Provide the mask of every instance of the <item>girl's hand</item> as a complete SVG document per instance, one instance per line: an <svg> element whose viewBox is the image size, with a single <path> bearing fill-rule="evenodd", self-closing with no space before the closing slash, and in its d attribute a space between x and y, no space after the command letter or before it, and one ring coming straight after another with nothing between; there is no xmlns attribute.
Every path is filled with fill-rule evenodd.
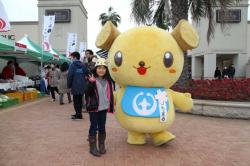
<svg viewBox="0 0 250 166"><path fill-rule="evenodd" d="M96 80L94 76L92 75L94 74L90 75L89 76L89 81L91 82L95 82Z"/></svg>

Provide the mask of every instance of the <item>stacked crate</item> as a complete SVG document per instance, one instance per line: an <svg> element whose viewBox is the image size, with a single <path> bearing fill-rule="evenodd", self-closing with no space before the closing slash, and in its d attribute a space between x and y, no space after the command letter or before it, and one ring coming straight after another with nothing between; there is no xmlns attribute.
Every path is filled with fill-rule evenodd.
<svg viewBox="0 0 250 166"><path fill-rule="evenodd" d="M6 108L22 102L25 101L33 100L44 96L44 93L42 93L38 91L35 89L28 89L24 91L19 91L7 93L4 95L0 95L0 108Z"/></svg>
<svg viewBox="0 0 250 166"><path fill-rule="evenodd" d="M0 95L0 109L5 108L18 104L18 99L16 98L11 98L7 96L3 95Z"/></svg>
<svg viewBox="0 0 250 166"><path fill-rule="evenodd" d="M17 91L15 92L4 94L7 96L13 98L17 98L19 102L23 102L24 98L23 97L23 92L21 91Z"/></svg>

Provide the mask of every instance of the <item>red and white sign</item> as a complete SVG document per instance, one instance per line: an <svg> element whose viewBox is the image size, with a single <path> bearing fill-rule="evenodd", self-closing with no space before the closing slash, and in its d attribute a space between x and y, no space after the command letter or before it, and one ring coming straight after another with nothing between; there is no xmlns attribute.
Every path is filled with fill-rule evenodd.
<svg viewBox="0 0 250 166"><path fill-rule="evenodd" d="M6 13L3 5L1 1L1 0L0 1L0 32L5 32L10 31L10 24Z"/></svg>
<svg viewBox="0 0 250 166"><path fill-rule="evenodd" d="M27 45L21 43L15 42L15 51L22 51L26 52L27 50Z"/></svg>
<svg viewBox="0 0 250 166"><path fill-rule="evenodd" d="M55 54L53 54L53 59L60 60L60 59L59 55Z"/></svg>

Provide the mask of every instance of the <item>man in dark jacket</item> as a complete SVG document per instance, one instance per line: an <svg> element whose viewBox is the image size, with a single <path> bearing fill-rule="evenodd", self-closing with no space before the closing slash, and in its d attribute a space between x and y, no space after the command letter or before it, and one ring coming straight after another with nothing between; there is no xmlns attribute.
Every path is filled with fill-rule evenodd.
<svg viewBox="0 0 250 166"><path fill-rule="evenodd" d="M233 79L235 74L235 68L233 64L231 64L228 69L228 75L230 79Z"/></svg>
<svg viewBox="0 0 250 166"><path fill-rule="evenodd" d="M92 72L93 69L94 71L95 66L95 62L92 61L94 60L92 59L97 58L94 54L92 50L88 49L85 51L85 56L87 60L87 63L86 61L85 65L90 72Z"/></svg>
<svg viewBox="0 0 250 166"><path fill-rule="evenodd" d="M71 55L71 59L72 57L73 61L69 68L68 73L67 82L68 88L70 88L73 95L73 101L74 107L76 114L74 115L72 115L72 119L78 120L76 119L82 119L82 99L86 85L85 78L87 75L87 70L85 66L80 60L80 55L78 52L74 52Z"/></svg>

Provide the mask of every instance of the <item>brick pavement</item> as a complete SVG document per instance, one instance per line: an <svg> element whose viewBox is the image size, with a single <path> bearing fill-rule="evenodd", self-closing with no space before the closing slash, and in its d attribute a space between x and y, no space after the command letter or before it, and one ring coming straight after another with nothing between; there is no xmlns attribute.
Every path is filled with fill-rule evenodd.
<svg viewBox="0 0 250 166"><path fill-rule="evenodd" d="M89 123L87 114L84 114L84 120L80 121L73 121L69 118L73 110L73 106L68 104L61 106L59 104L50 102L46 98L30 104L5 110L0 110L0 166L78 166L82 165L97 166L101 165L116 166L122 165L169 166L250 166L250 121L213 118L182 114L177 114L175 123L169 130L178 137L169 144L162 147L154 147L150 142L144 146L127 145L126 141L126 131L119 126L113 115L108 115L107 126L107 153L100 158L92 157L88 151L88 142L86 141Z"/></svg>

